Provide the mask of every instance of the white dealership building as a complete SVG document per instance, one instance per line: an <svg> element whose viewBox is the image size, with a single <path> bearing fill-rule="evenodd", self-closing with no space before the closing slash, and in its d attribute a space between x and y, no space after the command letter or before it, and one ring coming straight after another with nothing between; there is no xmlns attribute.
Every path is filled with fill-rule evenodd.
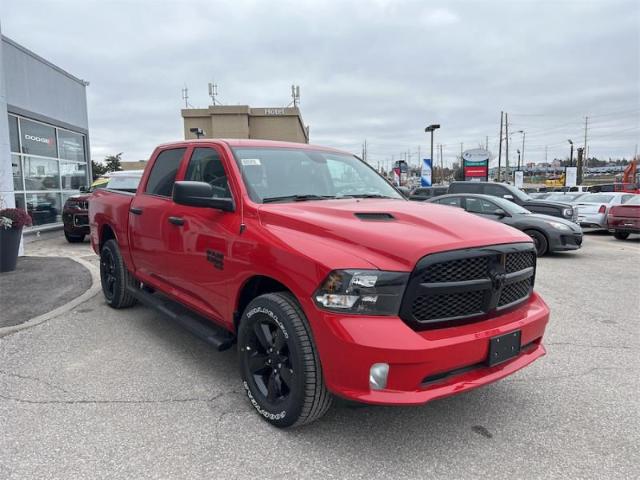
<svg viewBox="0 0 640 480"><path fill-rule="evenodd" d="M0 199L5 207L16 207L25 209L32 218L33 224L32 231L60 225L63 204L67 197L78 192L80 187L87 186L91 177L86 90L88 83L76 77L5 36L1 36L0 49Z"/></svg>

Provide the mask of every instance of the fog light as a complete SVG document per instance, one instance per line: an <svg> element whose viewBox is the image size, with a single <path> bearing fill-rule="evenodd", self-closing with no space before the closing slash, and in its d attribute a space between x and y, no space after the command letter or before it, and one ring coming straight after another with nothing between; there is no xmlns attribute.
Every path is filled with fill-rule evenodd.
<svg viewBox="0 0 640 480"><path fill-rule="evenodd" d="M371 390L382 390L386 388L387 382L387 378L389 370L389 365L385 363L376 363L371 366L370 371L369 382Z"/></svg>

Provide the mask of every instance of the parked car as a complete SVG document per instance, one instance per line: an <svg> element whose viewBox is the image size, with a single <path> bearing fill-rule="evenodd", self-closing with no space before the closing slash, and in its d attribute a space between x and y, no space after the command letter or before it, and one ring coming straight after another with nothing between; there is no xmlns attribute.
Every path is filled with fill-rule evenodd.
<svg viewBox="0 0 640 480"><path fill-rule="evenodd" d="M136 194L103 188L95 191L89 203L92 247L100 257L100 273L105 300L112 308L125 308L140 300L179 322L218 349L230 348L237 341L242 389L259 415L279 428L300 425L321 417L329 408L333 394L355 401L385 405L416 405L488 384L521 369L545 353L541 341L549 315L548 307L533 290L537 262L532 238L510 227L456 209L407 201L369 165L351 154L334 149L286 142L202 139L161 145L151 156Z"/></svg>
<svg viewBox="0 0 640 480"><path fill-rule="evenodd" d="M590 186L589 192L596 193L607 193L614 192L627 193L631 193L640 194L640 187L635 183L625 183L619 182L621 183L599 184Z"/></svg>
<svg viewBox="0 0 640 480"><path fill-rule="evenodd" d="M524 232L534 240L538 257L550 252L576 250L581 247L583 238L581 228L573 222L548 215L536 214L508 200L493 196L474 194L453 194L432 198L429 202L461 208L468 212L508 225Z"/></svg>
<svg viewBox="0 0 640 480"><path fill-rule="evenodd" d="M609 193L590 193L580 198L575 204L578 217L578 222L583 228L596 229L608 229L607 222L607 218L609 211L613 206L622 204L631 199L635 194L613 192Z"/></svg>
<svg viewBox="0 0 640 480"><path fill-rule="evenodd" d="M410 200L419 201L425 201L431 198L446 194L448 191L448 186L433 186L431 187L419 187L413 190L409 198Z"/></svg>
<svg viewBox="0 0 640 480"><path fill-rule="evenodd" d="M607 225L609 230L613 233L615 238L622 240L627 238L632 233L640 233L640 195L635 195L623 204L611 206L607 219Z"/></svg>
<svg viewBox="0 0 640 480"><path fill-rule="evenodd" d="M571 192L567 192L559 193L555 192L549 194L544 198L545 200L554 201L573 204L574 203L587 194L588 193Z"/></svg>
<svg viewBox="0 0 640 480"><path fill-rule="evenodd" d="M563 202L555 202L533 198L512 185L490 182L461 182L453 182L449 187L448 193L452 194L457 193L469 193L489 195L507 199L523 207L532 212L549 215L573 221L577 220L575 209L570 204Z"/></svg>
<svg viewBox="0 0 640 480"><path fill-rule="evenodd" d="M92 192L99 188L106 188L134 192L136 189L142 175L142 170L124 171L110 173L109 176L93 183L91 189L68 197L64 204L62 217L63 223L63 229L66 240L71 243L79 243L84 241L85 237L89 233L88 210L88 203Z"/></svg>

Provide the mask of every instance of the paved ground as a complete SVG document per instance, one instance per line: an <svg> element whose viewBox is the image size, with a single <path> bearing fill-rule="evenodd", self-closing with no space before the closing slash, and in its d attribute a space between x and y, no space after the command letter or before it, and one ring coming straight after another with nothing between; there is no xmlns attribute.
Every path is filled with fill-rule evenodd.
<svg viewBox="0 0 640 480"><path fill-rule="evenodd" d="M294 431L278 431L257 417L241 392L236 371L235 352L214 353L206 345L141 306L124 312L107 309L99 295L62 317L0 339L0 479L29 478L395 478L638 478L640 474L640 394L639 327L640 241L619 242L607 236L588 235L583 251L540 259L537 287L552 308L553 316L546 339L548 355L525 370L494 385L416 408L354 407L338 404L322 421Z"/></svg>
<svg viewBox="0 0 640 480"><path fill-rule="evenodd" d="M0 274L0 304L2 308L0 315L0 327L14 326L61 306L85 292L91 284L91 275L84 266L68 258L26 257L20 257L15 271ZM61 271L64 273L61 279Z"/></svg>

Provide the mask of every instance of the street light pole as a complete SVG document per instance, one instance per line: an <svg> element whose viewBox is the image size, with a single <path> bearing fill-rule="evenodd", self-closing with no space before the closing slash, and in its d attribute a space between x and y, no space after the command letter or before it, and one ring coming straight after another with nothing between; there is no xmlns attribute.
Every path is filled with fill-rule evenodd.
<svg viewBox="0 0 640 480"><path fill-rule="evenodd" d="M570 145L570 159L569 166L572 167L573 165L573 147L574 145L572 140L570 138L568 141Z"/></svg>
<svg viewBox="0 0 640 480"><path fill-rule="evenodd" d="M518 162L517 169L519 172L521 169L521 153L520 149L517 149L518 158Z"/></svg>
<svg viewBox="0 0 640 480"><path fill-rule="evenodd" d="M429 132L430 134L430 157L432 164L432 169L435 164L433 156L433 147L434 131L439 128L440 128L440 124L432 124L425 128L425 132Z"/></svg>

